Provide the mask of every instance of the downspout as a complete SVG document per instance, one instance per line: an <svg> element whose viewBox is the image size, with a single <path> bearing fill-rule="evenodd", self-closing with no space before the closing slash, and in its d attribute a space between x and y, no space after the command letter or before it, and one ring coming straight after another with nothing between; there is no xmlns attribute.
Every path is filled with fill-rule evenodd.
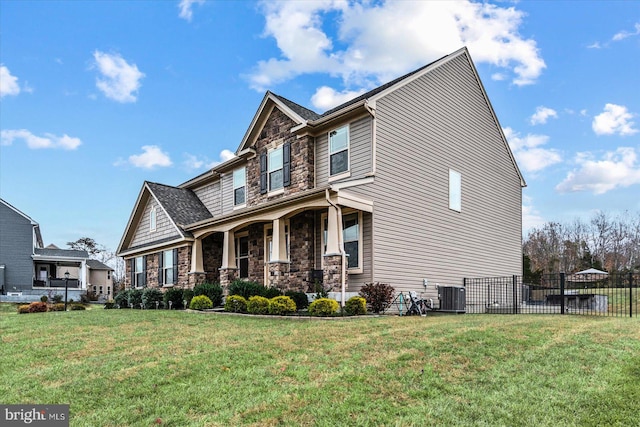
<svg viewBox="0 0 640 427"><path fill-rule="evenodd" d="M346 289L346 253L344 249L343 238L342 233L339 233L338 238L338 242L341 256L342 260L341 277L341 306L344 307L345 305ZM328 203L335 208L338 212L338 216L339 224L341 224L342 219L342 215L341 208L330 200L329 189L325 189L325 196Z"/></svg>

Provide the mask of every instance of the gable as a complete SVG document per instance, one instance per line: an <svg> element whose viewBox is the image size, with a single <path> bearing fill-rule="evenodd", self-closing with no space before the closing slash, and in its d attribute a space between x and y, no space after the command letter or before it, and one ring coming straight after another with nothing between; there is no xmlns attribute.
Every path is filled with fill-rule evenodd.
<svg viewBox="0 0 640 427"><path fill-rule="evenodd" d="M145 205L142 210L142 214L133 234L130 247L140 247L154 242L161 241L171 238L178 238L182 237L173 223L155 198L149 197ZM151 213L155 208L156 224L155 230L151 230Z"/></svg>

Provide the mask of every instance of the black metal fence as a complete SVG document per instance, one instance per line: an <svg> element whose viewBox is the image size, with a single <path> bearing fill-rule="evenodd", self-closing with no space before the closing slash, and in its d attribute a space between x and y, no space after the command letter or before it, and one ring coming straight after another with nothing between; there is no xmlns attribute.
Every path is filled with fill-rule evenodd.
<svg viewBox="0 0 640 427"><path fill-rule="evenodd" d="M515 314L571 314L639 317L640 297L639 293L640 273L608 274L573 274L557 273L542 276L538 283L524 283L522 276L479 278L464 278L466 298L466 313Z"/></svg>

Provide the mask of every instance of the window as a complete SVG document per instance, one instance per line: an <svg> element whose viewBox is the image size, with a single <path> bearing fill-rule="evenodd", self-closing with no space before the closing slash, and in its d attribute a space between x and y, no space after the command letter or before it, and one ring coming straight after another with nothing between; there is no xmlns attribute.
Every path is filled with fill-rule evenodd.
<svg viewBox="0 0 640 427"><path fill-rule="evenodd" d="M450 169L449 172L449 208L456 211L461 212L461 174L457 172Z"/></svg>
<svg viewBox="0 0 640 427"><path fill-rule="evenodd" d="M240 236L235 239L236 264L239 274L238 278L248 278L249 252L248 247L249 245L248 236Z"/></svg>
<svg viewBox="0 0 640 427"><path fill-rule="evenodd" d="M234 201L234 206L245 205L246 201L246 175L245 168L243 167L233 171L233 179Z"/></svg>
<svg viewBox="0 0 640 427"><path fill-rule="evenodd" d="M157 222L157 217L156 208L155 206L151 208L150 215L150 231L154 231L156 230Z"/></svg>
<svg viewBox="0 0 640 427"><path fill-rule="evenodd" d="M110 280L111 278L111 272L109 269L107 272L107 279Z"/></svg>
<svg viewBox="0 0 640 427"><path fill-rule="evenodd" d="M135 287L144 287L146 283L145 262L144 257L140 256L135 258L134 263L134 275L132 285Z"/></svg>
<svg viewBox="0 0 640 427"><path fill-rule="evenodd" d="M332 176L349 171L349 135L348 126L344 126L329 133L329 159L330 175Z"/></svg>
<svg viewBox="0 0 640 427"><path fill-rule="evenodd" d="M343 214L342 218L343 228L343 239L344 249L347 256L347 268L352 273L362 273L362 226L362 212L354 212L347 214ZM323 216L323 232L322 236L323 252L326 253L326 246L328 223L325 213Z"/></svg>
<svg viewBox="0 0 640 427"><path fill-rule="evenodd" d="M174 260L174 250L167 250L162 252L162 283L165 285L170 285L174 284L174 273L175 269Z"/></svg>
<svg viewBox="0 0 640 427"><path fill-rule="evenodd" d="M283 188L283 151L282 146L273 150L268 153L268 169L269 187L269 191L279 190L277 189Z"/></svg>
<svg viewBox="0 0 640 427"><path fill-rule="evenodd" d="M99 289L99 293L102 294L103 294L103 286L100 286Z"/></svg>

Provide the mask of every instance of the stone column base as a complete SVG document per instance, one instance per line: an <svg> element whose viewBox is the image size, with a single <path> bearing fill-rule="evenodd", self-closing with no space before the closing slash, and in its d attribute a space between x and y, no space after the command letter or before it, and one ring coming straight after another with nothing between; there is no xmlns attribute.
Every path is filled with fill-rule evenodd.
<svg viewBox="0 0 640 427"><path fill-rule="evenodd" d="M189 288L193 289L196 285L204 283L206 280L206 274L203 272L190 272L188 275L188 284Z"/></svg>
<svg viewBox="0 0 640 427"><path fill-rule="evenodd" d="M281 290L287 290L289 285L289 274L290 264L287 262L269 262L268 265L268 282L266 285L269 287L275 287Z"/></svg>
<svg viewBox="0 0 640 427"><path fill-rule="evenodd" d="M233 281L237 279L238 275L238 268L219 268L220 276L220 284L223 289L223 295L228 296L228 287Z"/></svg>
<svg viewBox="0 0 640 427"><path fill-rule="evenodd" d="M323 286L325 290L334 291L340 291L342 287L342 255L339 254L335 255L324 255L323 278ZM345 287L348 287L348 274L345 274Z"/></svg>

